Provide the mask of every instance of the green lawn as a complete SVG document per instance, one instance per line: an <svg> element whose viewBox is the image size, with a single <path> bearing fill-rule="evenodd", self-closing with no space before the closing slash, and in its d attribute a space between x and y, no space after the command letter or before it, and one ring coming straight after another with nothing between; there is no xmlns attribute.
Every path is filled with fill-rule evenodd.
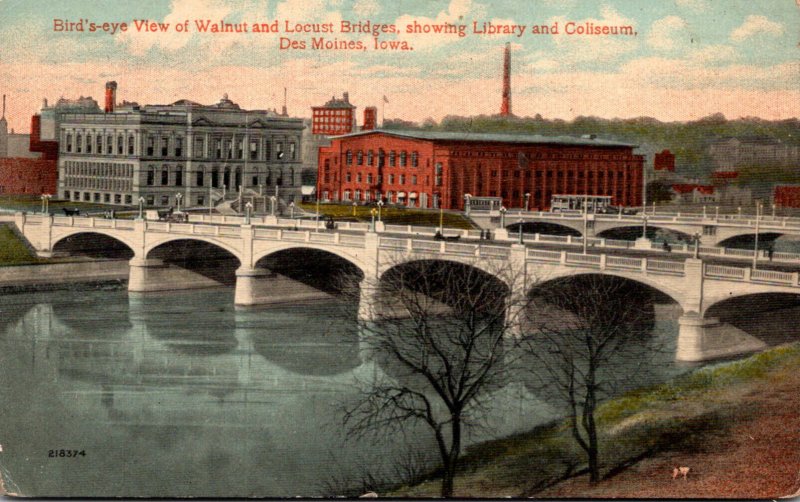
<svg viewBox="0 0 800 502"><path fill-rule="evenodd" d="M381 211L382 221L387 224L429 226L434 227L439 225L440 212L436 210L429 210L411 209L396 207L383 207ZM338 220L343 220L370 222L372 217L371 211L378 208L367 206L355 206L355 216L353 205L325 203L319 205L321 215L329 215ZM459 213L444 211L443 216L443 226L450 228L469 229L473 228L470 222ZM312 203L299 204L303 209L312 213L316 212L316 205Z"/></svg>
<svg viewBox="0 0 800 502"><path fill-rule="evenodd" d="M25 245L13 232L7 225L0 225L0 266L7 265L13 265L37 263L39 259L31 253Z"/></svg>

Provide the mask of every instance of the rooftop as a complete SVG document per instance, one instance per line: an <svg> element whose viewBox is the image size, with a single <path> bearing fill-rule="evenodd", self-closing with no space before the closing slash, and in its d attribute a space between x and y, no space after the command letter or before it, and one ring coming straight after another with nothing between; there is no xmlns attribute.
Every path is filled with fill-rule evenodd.
<svg viewBox="0 0 800 502"><path fill-rule="evenodd" d="M472 142L495 143L540 144L609 147L627 147L634 148L639 145L608 140L585 137L561 136L546 136L542 135L457 132L387 129L377 129L358 132L335 137L332 139L355 137L371 134L382 134L413 139L432 141L463 141Z"/></svg>

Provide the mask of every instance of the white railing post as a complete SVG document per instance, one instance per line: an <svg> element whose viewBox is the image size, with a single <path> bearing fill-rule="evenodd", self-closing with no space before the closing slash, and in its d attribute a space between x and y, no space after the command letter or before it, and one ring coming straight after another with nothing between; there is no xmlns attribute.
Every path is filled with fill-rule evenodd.
<svg viewBox="0 0 800 502"><path fill-rule="evenodd" d="M539 242L540 240L540 232L539 234L538 232L534 234L534 240L535 242Z"/></svg>
<svg viewBox="0 0 800 502"><path fill-rule="evenodd" d="M220 228L219 224L214 227L214 234L215 236L219 236Z"/></svg>
<svg viewBox="0 0 800 502"><path fill-rule="evenodd" d="M561 252L560 259L560 264L565 265L567 262L567 252L566 250L562 250Z"/></svg>
<svg viewBox="0 0 800 502"><path fill-rule="evenodd" d="M572 244L572 237L573 236L569 235L567 237L567 244ZM582 237L585 239L585 236Z"/></svg>
<svg viewBox="0 0 800 502"><path fill-rule="evenodd" d="M798 287L796 286L800 286L800 273L796 272L794 272L790 275L792 275L792 285Z"/></svg>
<svg viewBox="0 0 800 502"><path fill-rule="evenodd" d="M441 254L445 254L446 252L446 243L445 241L441 241L440 244L440 252Z"/></svg>
<svg viewBox="0 0 800 502"><path fill-rule="evenodd" d="M406 247L409 252L413 250L413 240L410 238L405 239L407 240Z"/></svg>
<svg viewBox="0 0 800 502"><path fill-rule="evenodd" d="M607 255L605 254L601 254L600 257L600 270L605 270L606 266L606 261Z"/></svg>
<svg viewBox="0 0 800 502"><path fill-rule="evenodd" d="M334 235L334 244L339 244L340 242L340 238L341 234L338 232L337 231ZM379 239L380 241L380 236Z"/></svg>
<svg viewBox="0 0 800 502"><path fill-rule="evenodd" d="M276 231L276 236L277 240L282 240L283 238L283 229L279 228Z"/></svg>
<svg viewBox="0 0 800 502"><path fill-rule="evenodd" d="M643 258L641 262L641 271L644 273L648 272L647 271L647 265L648 261L647 258Z"/></svg>
<svg viewBox="0 0 800 502"><path fill-rule="evenodd" d="M750 268L745 268L744 271L744 281L749 282L751 282L752 278L752 269Z"/></svg>
<svg viewBox="0 0 800 502"><path fill-rule="evenodd" d="M309 242L310 240L310 235L311 235L310 231L306 230L305 233L304 240L305 242Z"/></svg>

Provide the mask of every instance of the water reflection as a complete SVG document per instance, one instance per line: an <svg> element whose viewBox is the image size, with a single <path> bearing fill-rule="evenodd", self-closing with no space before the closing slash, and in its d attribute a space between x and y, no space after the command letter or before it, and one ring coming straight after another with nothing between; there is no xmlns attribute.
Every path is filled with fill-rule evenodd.
<svg viewBox="0 0 800 502"><path fill-rule="evenodd" d="M0 328L0 422L4 464L23 493L45 496L260 496L323 495L326 479L360 468L353 459L363 464L389 469L393 459L407 454L408 445L394 438L377 447L369 443L345 441L341 425L341 404L356 394L358 385L394 371L382 361L372 361L353 324L332 322L333 314L347 308L336 301L258 309L234 309L230 289L135 295L122 291L51 292L2 297L4 327ZM513 385L497 393L488 428L469 437L470 442L523 430L554 413L523 386ZM71 463L48 461L48 448L78 448L87 450L87 456ZM419 444L429 444L429 437L422 431L407 438Z"/></svg>

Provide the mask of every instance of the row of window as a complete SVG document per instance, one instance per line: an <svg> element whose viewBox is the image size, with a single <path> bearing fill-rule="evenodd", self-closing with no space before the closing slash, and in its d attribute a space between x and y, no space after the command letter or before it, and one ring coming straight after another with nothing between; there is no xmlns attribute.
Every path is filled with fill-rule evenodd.
<svg viewBox="0 0 800 502"><path fill-rule="evenodd" d="M100 163L71 161L66 161L64 165L64 172L66 176L89 176L118 177L131 178L133 175L133 164Z"/></svg>
<svg viewBox="0 0 800 502"><path fill-rule="evenodd" d="M363 191L358 190L343 190L341 202L368 202L380 200L384 200L386 203L407 205L409 207L420 207L425 208L429 207L429 201L433 201L433 208L437 206L437 195L430 196L429 194L412 192L408 193L400 191L386 191L382 198L380 191ZM338 201L338 193L334 191L322 190L322 200L326 202L334 201Z"/></svg>
<svg viewBox="0 0 800 502"><path fill-rule="evenodd" d="M132 187L132 182L127 180L103 178L79 177L69 177L64 179L64 185L69 188L95 189L99 190L122 191L131 191Z"/></svg>
<svg viewBox="0 0 800 502"><path fill-rule="evenodd" d="M209 183L211 188L219 188L223 186L231 190L235 190L240 186L256 187L261 184L269 186L273 185L278 186L284 186L284 174L281 169L274 171L267 169L264 174L253 173L249 179L250 185L245 184L247 180L243 175L241 168L232 169L226 168L221 171L217 168L212 168L209 173L201 170L193 172L194 187L202 187ZM146 186L155 186L157 178L160 186L184 186L184 174L181 167L170 168L166 166L159 169L151 166L146 171ZM286 174L286 180L290 186L294 185L295 171L292 167Z"/></svg>
<svg viewBox="0 0 800 502"><path fill-rule="evenodd" d="M470 150L466 151L452 151L448 154L452 157L471 157L494 158L516 158L521 163L532 160L540 160L544 159L555 160L563 159L576 160L623 160L630 159L632 155L624 154L611 154L560 152L546 152L526 153L521 151L517 152L504 152L480 150Z"/></svg>
<svg viewBox="0 0 800 502"><path fill-rule="evenodd" d="M410 163L411 167L419 167L419 155L417 151L413 151L410 155L405 151L398 152L391 150L388 155L388 167L397 167L399 162L399 167L407 167L410 156ZM376 165L376 160L378 168L385 165L386 155L384 149L379 149L377 153L372 150L368 150L365 154L361 149L355 152L356 165L364 165L366 156L366 165L371 166ZM354 152L351 150L347 150L345 156L345 161L347 165L353 165Z"/></svg>
<svg viewBox="0 0 800 502"><path fill-rule="evenodd" d="M92 153L113 155L111 154L124 155L127 150L127 155L134 155L135 147L135 137L131 134L127 136L127 144L125 140L125 136L121 134L116 136L116 144L113 135L105 135L99 134L95 135L76 133L73 141L73 134L69 132L65 134L62 150L67 153Z"/></svg>
<svg viewBox="0 0 800 502"><path fill-rule="evenodd" d="M66 132L64 139L63 151L67 153L77 153L119 155L135 155L135 138L133 134L128 135L126 144L125 136L121 134L116 136L112 135L76 133L73 139L73 133ZM298 160L298 152L297 143L293 141L288 142L288 151L284 151L284 144L281 140L274 143L274 158L271 149L271 142L262 138L250 138L246 156L250 160L271 160L294 161ZM145 141L145 152L146 156L180 157L184 155L184 140L182 136L168 137L157 137L153 135L148 135ZM232 138L214 138L213 143L213 158L220 159L236 159L243 160L245 156L245 138L236 139ZM194 158L205 158L209 156L205 149L206 145L204 137L196 137L194 147Z"/></svg>
<svg viewBox="0 0 800 502"><path fill-rule="evenodd" d="M116 194L93 192L86 192L65 190L62 197L67 200L111 204L113 199L113 204L122 204L123 202L128 205L132 205L132 195L126 193L123 200L123 194L116 193Z"/></svg>

